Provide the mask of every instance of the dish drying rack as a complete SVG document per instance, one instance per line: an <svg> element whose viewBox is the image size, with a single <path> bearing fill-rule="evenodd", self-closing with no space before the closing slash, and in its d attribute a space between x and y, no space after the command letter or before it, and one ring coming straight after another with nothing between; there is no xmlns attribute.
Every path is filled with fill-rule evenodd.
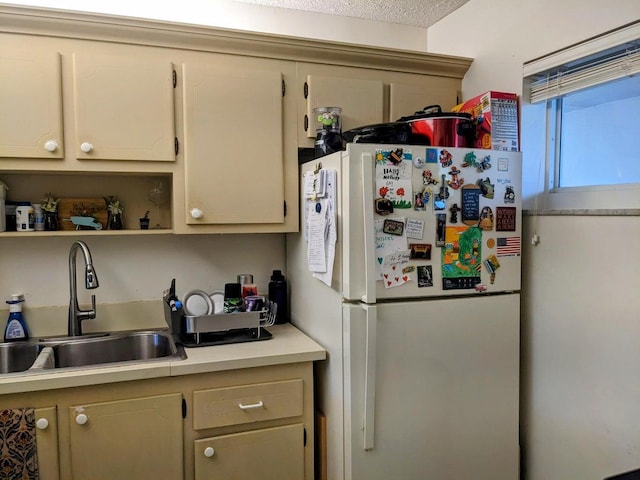
<svg viewBox="0 0 640 480"><path fill-rule="evenodd" d="M214 314L197 316L186 315L182 309L173 310L165 296L163 302L165 318L174 337L186 347L205 346L265 340L271 338L272 334L264 328L275 325L277 310L277 304L272 301L266 301L264 309L258 311Z"/></svg>

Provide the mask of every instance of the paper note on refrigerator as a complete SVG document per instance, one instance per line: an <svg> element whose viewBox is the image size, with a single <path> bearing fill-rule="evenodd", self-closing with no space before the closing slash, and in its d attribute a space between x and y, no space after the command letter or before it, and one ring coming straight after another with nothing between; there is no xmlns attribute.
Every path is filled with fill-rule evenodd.
<svg viewBox="0 0 640 480"><path fill-rule="evenodd" d="M376 271L376 279L381 281L383 277L381 268L385 257L388 255L399 251L406 250L407 246L407 241L406 232L399 236L384 232L384 226L385 220L374 220L375 236ZM394 217L388 219L404 223L405 223L405 218L398 218Z"/></svg>
<svg viewBox="0 0 640 480"><path fill-rule="evenodd" d="M306 201L304 210L305 224L305 236L307 240L307 256L308 268L313 277L330 286L333 273L333 266L335 258L335 248L337 237L337 213L335 209L335 192L336 170L323 170L326 181L325 189L326 197Z"/></svg>
<svg viewBox="0 0 640 480"><path fill-rule="evenodd" d="M308 267L311 272L326 272L326 248L325 244L327 223L327 199L317 199L319 200L307 202L307 211L308 215L307 222L308 241L307 256Z"/></svg>

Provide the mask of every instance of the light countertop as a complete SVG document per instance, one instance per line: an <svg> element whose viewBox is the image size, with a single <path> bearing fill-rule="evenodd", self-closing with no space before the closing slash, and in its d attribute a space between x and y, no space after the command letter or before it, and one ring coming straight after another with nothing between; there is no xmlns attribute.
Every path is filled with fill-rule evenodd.
<svg viewBox="0 0 640 480"><path fill-rule="evenodd" d="M313 340L289 323L268 328L274 337L267 340L205 347L185 348L186 359L157 360L152 362L123 364L97 367L70 368L33 373L21 372L13 374L0 375L0 394L7 394L137 380L212 372L255 367L324 360L327 352Z"/></svg>

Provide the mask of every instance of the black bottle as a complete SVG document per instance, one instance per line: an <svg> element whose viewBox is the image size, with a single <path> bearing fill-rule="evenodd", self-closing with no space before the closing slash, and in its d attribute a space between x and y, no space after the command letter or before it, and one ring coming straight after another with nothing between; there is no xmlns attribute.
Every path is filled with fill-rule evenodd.
<svg viewBox="0 0 640 480"><path fill-rule="evenodd" d="M287 283L280 270L273 270L271 280L268 285L268 294L269 300L274 301L277 305L277 310L275 324L281 324L289 322L289 315L287 297Z"/></svg>

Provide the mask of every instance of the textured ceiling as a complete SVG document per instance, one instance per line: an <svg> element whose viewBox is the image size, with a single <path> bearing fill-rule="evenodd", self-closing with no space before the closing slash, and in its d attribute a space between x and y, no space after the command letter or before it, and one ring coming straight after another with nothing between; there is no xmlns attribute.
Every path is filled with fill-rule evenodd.
<svg viewBox="0 0 640 480"><path fill-rule="evenodd" d="M337 0L236 0L242 2L274 7L286 8L311 12L353 17L384 22L416 26L426 28L430 26L467 2L467 0Z"/></svg>

